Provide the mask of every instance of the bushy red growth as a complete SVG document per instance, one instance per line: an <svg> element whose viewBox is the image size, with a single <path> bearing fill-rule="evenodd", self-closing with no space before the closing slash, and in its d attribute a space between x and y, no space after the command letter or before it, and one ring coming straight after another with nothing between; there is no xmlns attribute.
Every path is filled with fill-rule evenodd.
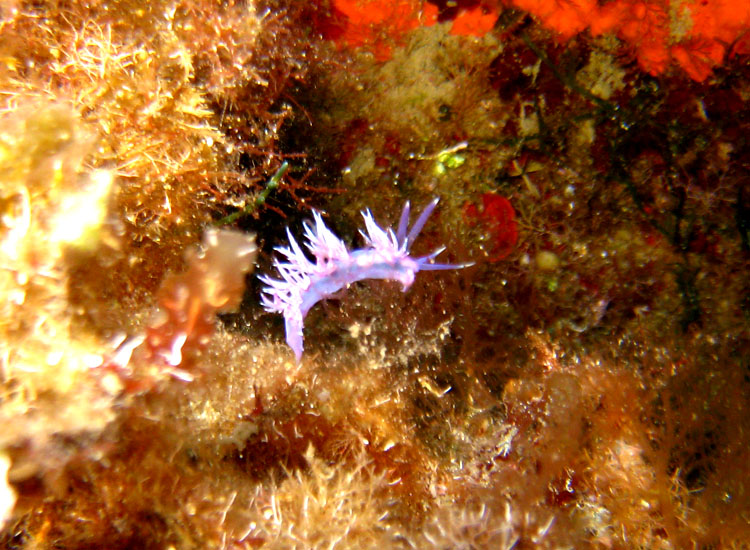
<svg viewBox="0 0 750 550"><path fill-rule="evenodd" d="M470 226L478 226L489 235L490 245L488 261L493 262L499 261L508 256L513 249L518 239L517 225L515 219L515 212L509 200L504 197L489 192L482 195L483 207L481 211L473 203L467 203L464 207L464 217Z"/></svg>

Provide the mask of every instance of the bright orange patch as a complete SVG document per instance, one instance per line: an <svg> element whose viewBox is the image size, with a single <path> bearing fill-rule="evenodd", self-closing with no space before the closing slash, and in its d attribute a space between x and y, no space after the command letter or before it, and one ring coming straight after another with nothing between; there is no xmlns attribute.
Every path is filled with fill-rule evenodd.
<svg viewBox="0 0 750 550"><path fill-rule="evenodd" d="M696 81L701 82L709 76L713 68L722 62L724 54L724 48L721 44L714 40L697 39L685 44L678 45L671 49L671 53L680 65L691 78Z"/></svg>
<svg viewBox="0 0 750 550"><path fill-rule="evenodd" d="M454 20L450 31L452 35L471 36L479 37L483 36L493 28L498 16L497 6L484 6L480 5L473 8L461 11Z"/></svg>
<svg viewBox="0 0 750 550"><path fill-rule="evenodd" d="M406 33L420 26L433 24L437 18L437 9L422 9L422 0L333 0L333 7L346 18L342 34L338 37L337 42L352 47L369 47L378 61L385 61L391 57L393 44L398 44Z"/></svg>

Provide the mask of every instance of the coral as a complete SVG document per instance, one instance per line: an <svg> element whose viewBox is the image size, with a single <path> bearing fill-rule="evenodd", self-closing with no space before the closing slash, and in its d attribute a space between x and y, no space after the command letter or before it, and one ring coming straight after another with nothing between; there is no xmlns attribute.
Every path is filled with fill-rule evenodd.
<svg viewBox="0 0 750 550"><path fill-rule="evenodd" d="M306 246L316 261L310 262L288 229L289 247L279 247L275 249L286 258L286 262L275 260L274 265L282 278L274 279L267 276L259 276L260 280L266 285L263 289L262 303L267 311L284 314L287 342L294 352L298 363L301 358L303 347L303 321L309 311L317 302L326 299L355 282L367 279L385 279L400 282L404 293L412 284L417 272L424 271L462 268L469 264L440 264L433 261L444 249L439 249L428 255L420 257L411 257L408 252L437 204L436 198L421 213L412 227L408 228L410 209L409 201L404 206L396 233L390 229L384 230L378 226L369 210L362 212L367 232L361 232L367 244L365 248L348 251L344 242L327 228L319 212L314 211L314 225L305 224Z"/></svg>

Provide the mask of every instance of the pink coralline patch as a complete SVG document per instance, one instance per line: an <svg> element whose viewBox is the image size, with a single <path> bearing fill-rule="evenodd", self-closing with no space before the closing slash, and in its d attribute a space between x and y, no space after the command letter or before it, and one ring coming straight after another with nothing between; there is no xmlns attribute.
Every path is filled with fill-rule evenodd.
<svg viewBox="0 0 750 550"><path fill-rule="evenodd" d="M490 239L489 256L488 261L497 262L507 257L512 251L518 240L518 233L514 210L509 200L492 192L482 194L482 210L472 203L465 203L463 212L468 225L475 226L486 232Z"/></svg>

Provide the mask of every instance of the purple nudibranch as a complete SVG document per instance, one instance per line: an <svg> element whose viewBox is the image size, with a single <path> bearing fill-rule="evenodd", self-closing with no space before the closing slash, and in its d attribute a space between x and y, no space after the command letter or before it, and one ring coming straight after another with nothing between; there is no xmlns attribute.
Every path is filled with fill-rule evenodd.
<svg viewBox="0 0 750 550"><path fill-rule="evenodd" d="M303 320L311 308L318 302L355 282L366 279L385 279L401 282L403 292L411 286L418 271L454 269L466 267L473 264L454 264L434 263L434 259L446 249L442 247L425 256L413 257L409 255L409 249L438 203L437 197L420 214L413 226L409 230L410 203L405 203L396 232L389 228L385 230L377 225L369 209L362 211L366 231L359 231L365 240L366 247L351 251L325 224L319 211L313 210L314 223L304 222L305 245L315 260L310 261L287 227L289 246L275 248L286 260L275 259L274 264L281 278L275 279L264 275L258 277L265 285L262 289L261 301L266 311L283 314L285 319L286 339L299 363L303 350Z"/></svg>

